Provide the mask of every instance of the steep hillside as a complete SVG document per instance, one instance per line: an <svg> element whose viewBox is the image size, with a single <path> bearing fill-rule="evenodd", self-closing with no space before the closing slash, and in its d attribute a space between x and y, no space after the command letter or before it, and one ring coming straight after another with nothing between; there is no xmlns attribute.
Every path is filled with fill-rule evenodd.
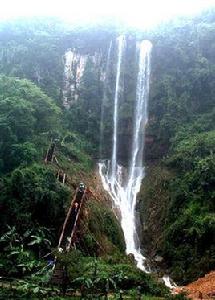
<svg viewBox="0 0 215 300"><path fill-rule="evenodd" d="M92 150L91 144L78 134L67 130L64 126L62 110L39 88L28 80L15 78L1 75L0 80L0 129L1 133L0 148L1 157L0 174L0 208L1 212L0 231L1 236L0 241L0 271L1 279L6 280L0 293L0 297L13 299L15 290L19 298L38 296L48 297L50 293L50 282L52 274L52 268L49 264L50 257L57 257L58 262L67 266L68 283L74 290L79 290L83 287L86 292L103 293L108 282L110 291L115 291L121 287L126 290L134 288L141 284L147 293L160 295L166 293L166 289L153 278L139 271L131 258L126 257L124 253L125 248L123 234L119 224L110 207L110 200L104 191L95 169L95 165L87 152ZM57 246L63 223L72 198L81 180L90 188L92 195L84 205L81 215L76 241L76 247L68 253L59 253ZM13 280L12 286L7 283L7 279ZM54 147L53 153L49 157L49 151ZM55 295L59 293L59 289L56 285ZM65 173L65 182L61 179Z"/></svg>
<svg viewBox="0 0 215 300"><path fill-rule="evenodd" d="M24 19L0 24L0 206L1 213L0 226L1 240L0 275L24 278L33 274L38 279L38 272L46 269L45 255L57 245L60 230L76 187L82 180L94 193L85 205L79 229L79 237L76 250L67 255L58 255L63 264L68 264L70 282L78 289L82 286L104 290L109 283L112 290L134 288L141 284L146 293L164 295L165 291L152 277L142 273L134 265L133 257L124 256L125 247L122 231L112 210L109 197L104 190L96 170L97 158L109 158L112 148L114 95L116 83L117 53L117 35L127 30L121 27L101 25L93 28L72 27L55 19ZM145 175L138 198L137 213L141 244L145 252L152 262L152 268L162 272L166 269L177 283L188 283L215 268L215 217L214 194L215 172L214 154L215 144L215 112L214 108L215 66L215 12L212 10L193 19L176 20L153 31L145 32L128 30L125 36L126 47L122 62L122 76L119 88L119 123L117 156L124 167L129 165L128 157L131 150L137 75L137 52L139 41L147 38L152 42L149 116L146 131L144 155L146 164ZM46 153L52 144L55 148L52 162L45 163ZM61 173L68 175L66 185L58 180ZM143 137L146 129L142 128Z"/></svg>
<svg viewBox="0 0 215 300"><path fill-rule="evenodd" d="M179 282L188 282L214 268L215 259L214 252L215 233L214 180L215 176L214 161L214 148L215 144L214 127L214 73L215 61L212 53L215 46L213 40L215 29L213 14L208 14L199 19L173 24L154 37L154 51L152 61L152 75L149 125L147 129L146 160L148 167L140 195L142 218L144 223L143 234L143 245L149 246L154 256L158 255L164 256L164 260L168 267L174 279Z"/></svg>

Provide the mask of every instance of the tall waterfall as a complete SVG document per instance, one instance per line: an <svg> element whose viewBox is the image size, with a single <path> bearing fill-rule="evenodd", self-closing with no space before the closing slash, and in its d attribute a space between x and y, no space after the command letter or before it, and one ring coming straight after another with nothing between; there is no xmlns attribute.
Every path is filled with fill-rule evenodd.
<svg viewBox="0 0 215 300"><path fill-rule="evenodd" d="M141 181L144 175L143 159L144 137L145 128L147 121L147 107L149 92L150 60L150 56L152 45L149 41L142 41L139 47L138 73L137 77L135 107L133 126L132 145L132 149L129 160L130 164L128 170L122 166L119 165L117 161L117 144L118 122L118 104L120 85L121 66L123 51L125 44L124 37L120 36L118 40L118 56L116 76L116 84L114 101L113 134L113 141L111 162L101 162L99 165L99 170L104 188L108 191L112 198L114 205L120 210L120 221L124 234L126 246L126 254L130 253L134 255L138 267L142 270L146 271L144 264L145 258L142 256L137 234L136 229L135 213L136 205L136 196L140 189Z"/></svg>
<svg viewBox="0 0 215 300"><path fill-rule="evenodd" d="M111 179L113 185L114 183L116 178L117 164L117 160L116 156L117 150L117 145L118 117L118 105L120 86L120 82L121 66L122 60L123 50L125 46L125 38L122 34L118 39L118 57L117 62L116 81L115 91L114 102L114 109L113 126L114 124L113 133L113 146L112 150L111 169Z"/></svg>
<svg viewBox="0 0 215 300"><path fill-rule="evenodd" d="M104 85L104 89L102 101L101 110L100 130L100 139L99 152L100 158L103 157L103 148L104 130L104 115L105 103L107 100L107 94L108 78L110 65L110 61L112 48L112 39L111 41L108 50L107 54L107 58L105 72Z"/></svg>

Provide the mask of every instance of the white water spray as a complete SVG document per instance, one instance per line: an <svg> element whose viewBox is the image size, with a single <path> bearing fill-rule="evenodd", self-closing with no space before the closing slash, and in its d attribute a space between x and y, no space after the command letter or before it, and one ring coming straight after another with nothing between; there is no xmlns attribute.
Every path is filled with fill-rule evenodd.
<svg viewBox="0 0 215 300"><path fill-rule="evenodd" d="M103 154L103 148L104 130L104 117L105 107L105 103L107 100L107 95L108 77L110 65L110 61L112 49L112 39L111 41L108 49L106 66L105 71L104 86L104 90L101 107L101 112L100 129L100 139L99 150L100 158L102 158Z"/></svg>
<svg viewBox="0 0 215 300"><path fill-rule="evenodd" d="M117 159L116 155L117 151L118 112L118 102L120 86L120 77L122 54L125 43L123 37L120 37L118 41L118 57L114 106L114 120L113 145L111 163L99 163L99 170L102 180L104 188L108 191L112 198L115 206L119 209L121 217L120 219L122 228L124 233L127 254L133 254L139 268L142 270L146 271L144 264L145 257L142 256L138 240L136 229L135 213L136 203L136 196L140 189L142 179L144 175L143 158L144 138L145 126L147 122L147 107L149 92L150 60L150 56L152 45L149 41L142 41L139 48L139 64L136 91L135 112L133 126L132 149L130 160L130 166L128 171L117 163Z"/></svg>
<svg viewBox="0 0 215 300"><path fill-rule="evenodd" d="M121 67L123 52L125 45L125 37L121 35L118 39L118 57L117 62L116 81L115 91L114 102L114 116L113 120L114 124L113 135L113 146L112 150L111 169L111 177L112 185L114 185L114 182L116 178L117 164L117 159L116 155L117 151L117 145L118 117L118 105L120 86L120 81Z"/></svg>
<svg viewBox="0 0 215 300"><path fill-rule="evenodd" d="M169 276L165 275L164 275L162 279L163 279L164 283L169 289L173 289L177 287L177 285L171 280Z"/></svg>

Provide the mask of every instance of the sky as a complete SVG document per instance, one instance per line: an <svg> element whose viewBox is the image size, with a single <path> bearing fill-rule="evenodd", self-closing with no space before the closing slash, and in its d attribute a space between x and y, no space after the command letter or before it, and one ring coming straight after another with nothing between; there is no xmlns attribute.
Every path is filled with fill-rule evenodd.
<svg viewBox="0 0 215 300"><path fill-rule="evenodd" d="M94 21L98 18L109 17L114 17L126 23L130 26L141 28L149 28L161 22L179 15L193 15L209 7L215 7L215 0L136 0L0 0L2 2L0 8L0 20L29 16L57 16L72 23L81 22L83 21L88 22Z"/></svg>

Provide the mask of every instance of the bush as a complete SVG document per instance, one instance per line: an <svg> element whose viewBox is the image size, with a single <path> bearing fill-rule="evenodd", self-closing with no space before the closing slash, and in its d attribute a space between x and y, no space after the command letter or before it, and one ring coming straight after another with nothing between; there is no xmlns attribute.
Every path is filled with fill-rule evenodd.
<svg viewBox="0 0 215 300"><path fill-rule="evenodd" d="M121 228L112 211L108 207L101 203L97 201L89 201L88 205L90 213L89 215L88 226L91 233L95 235L97 239L102 240L102 236L105 235L112 244L116 246L119 250L123 252L125 249L125 245L123 233Z"/></svg>

